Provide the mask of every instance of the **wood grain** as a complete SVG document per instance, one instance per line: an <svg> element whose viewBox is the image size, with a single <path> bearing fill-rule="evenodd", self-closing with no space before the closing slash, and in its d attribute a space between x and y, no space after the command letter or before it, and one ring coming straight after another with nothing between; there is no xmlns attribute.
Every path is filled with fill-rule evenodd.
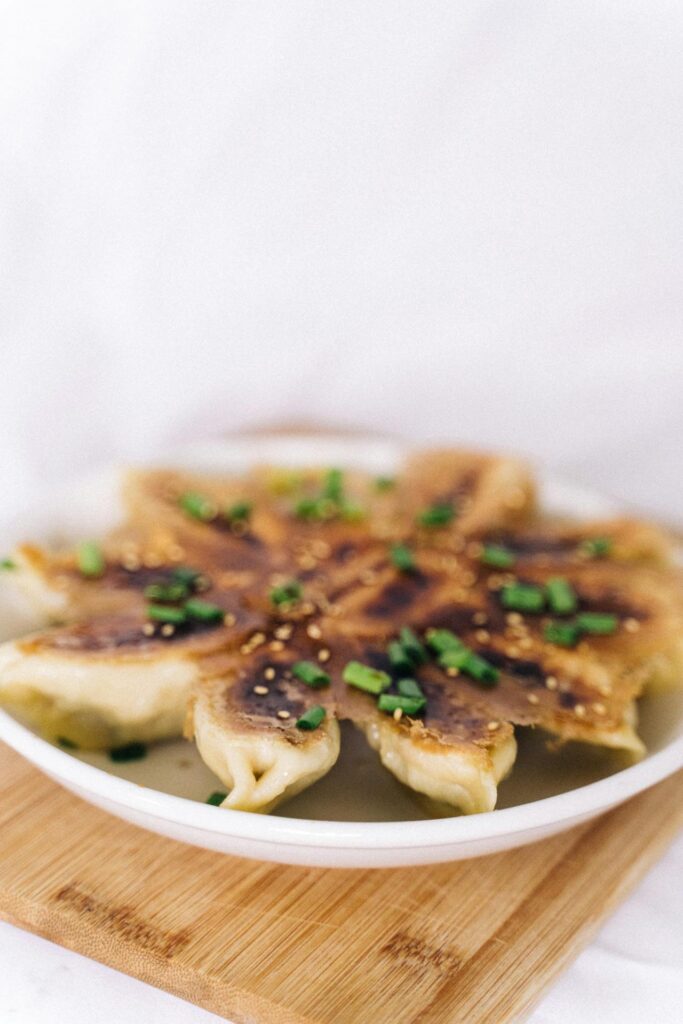
<svg viewBox="0 0 683 1024"><path fill-rule="evenodd" d="M545 987L580 950L601 921L642 876L683 823L682 773L594 822L527 848L466 862L411 869L352 871L294 868L232 858L186 846L140 830L87 805L48 780L16 754L0 744L0 917L243 1024L496 1024L521 1020Z"/></svg>

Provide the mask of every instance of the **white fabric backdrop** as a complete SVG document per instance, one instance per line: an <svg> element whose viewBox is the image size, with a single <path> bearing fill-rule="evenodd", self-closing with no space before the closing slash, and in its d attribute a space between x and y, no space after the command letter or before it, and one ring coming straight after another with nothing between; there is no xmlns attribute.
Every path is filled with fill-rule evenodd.
<svg viewBox="0 0 683 1024"><path fill-rule="evenodd" d="M169 442L265 421L310 419L404 431L425 440L446 439L521 450L564 472L676 519L681 505L683 199L683 10L678 2L628 0L405 2L135 2L0 0L0 337L4 383L0 405L1 516L40 495L52 483L106 459L149 454ZM681 844L609 930L610 939L584 956L533 1019L540 1023L590 1019L580 989L591 992L590 1020L674 1021L683 993L666 966L681 965ZM61 1009L87 1020L87 979L95 968L59 953L73 980L65 997L45 983L56 954L11 930L0 932L25 989L0 987L0 1013L31 1024ZM117 992L118 1010L143 998L137 985L102 972L98 991ZM148 992L144 1006L165 1008L169 1000ZM177 1021L200 1019L177 1003Z"/></svg>

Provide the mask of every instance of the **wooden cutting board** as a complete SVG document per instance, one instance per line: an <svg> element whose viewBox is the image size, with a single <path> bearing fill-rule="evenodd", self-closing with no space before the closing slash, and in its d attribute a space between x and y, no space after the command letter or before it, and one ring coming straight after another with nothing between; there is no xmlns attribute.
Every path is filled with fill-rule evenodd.
<svg viewBox="0 0 683 1024"><path fill-rule="evenodd" d="M601 818L552 839L511 852L454 864L408 869L356 871L294 868L233 858L186 846L131 826L88 805L56 785L0 743L0 917L243 1024L500 1024L521 1019L551 981L578 953L607 914L637 882L683 824L683 772Z"/></svg>

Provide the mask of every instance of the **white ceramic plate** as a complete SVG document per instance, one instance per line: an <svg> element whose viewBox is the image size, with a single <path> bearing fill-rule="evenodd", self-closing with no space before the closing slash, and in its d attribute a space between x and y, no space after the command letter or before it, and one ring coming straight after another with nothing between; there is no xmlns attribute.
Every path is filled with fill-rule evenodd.
<svg viewBox="0 0 683 1024"><path fill-rule="evenodd" d="M518 730L519 752L513 774L499 787L499 807L493 812L467 817L430 818L418 798L384 770L359 733L344 726L341 759L326 777L269 816L216 808L203 803L209 793L223 787L199 759L193 746L182 740L156 745L144 760L115 766L105 754L67 753L47 743L9 715L0 711L0 738L57 781L85 799L126 820L179 840L230 854L293 864L342 867L390 867L454 860L496 852L549 836L602 813L683 767L683 692L641 701L641 731L650 753L640 763L628 767L623 755L589 747L569 746L559 753L548 753L540 732ZM295 465L316 464L356 465L374 472L390 472L402 453L400 445L375 439L275 438L241 440L197 446L163 460L165 464L237 471L256 461ZM118 470L82 482L41 512L21 517L3 538L5 550L21 537L77 539L110 526L120 514L117 494ZM541 498L546 508L581 516L612 515L616 510L610 501L580 488L541 478ZM30 625L27 610L3 602L0 592L0 615L3 637L16 634Z"/></svg>

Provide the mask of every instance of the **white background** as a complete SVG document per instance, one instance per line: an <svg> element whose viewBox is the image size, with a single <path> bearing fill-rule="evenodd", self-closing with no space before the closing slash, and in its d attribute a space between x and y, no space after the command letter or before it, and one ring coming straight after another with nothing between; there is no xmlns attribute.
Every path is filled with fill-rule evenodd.
<svg viewBox="0 0 683 1024"><path fill-rule="evenodd" d="M681 518L683 197L683 9L677 1L402 2L97 2L0 0L0 337L3 377L0 410L1 517L66 477L106 460L149 455L166 444L259 423L305 420L393 430L423 438L519 449L561 472L676 519ZM678 846L537 1011L533 1022L675 1022L683 1002L683 845ZM0 1019L33 1024L67 1013L73 1024L97 1019L187 1022L209 1018L179 1002L5 927L1 929Z"/></svg>

